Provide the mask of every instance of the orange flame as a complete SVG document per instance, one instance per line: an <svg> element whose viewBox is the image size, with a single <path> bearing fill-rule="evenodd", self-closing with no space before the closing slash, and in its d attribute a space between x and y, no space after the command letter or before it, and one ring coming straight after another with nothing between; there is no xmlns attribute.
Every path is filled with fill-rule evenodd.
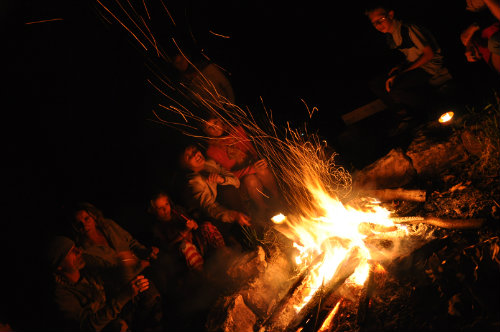
<svg viewBox="0 0 500 332"><path fill-rule="evenodd" d="M366 230L366 225L376 225L389 226L392 231L401 229L406 226L394 224L390 218L390 211L382 207L374 199L364 199L363 208L355 208L351 206L345 206L342 202L326 193L317 182L308 188L313 198L316 208L308 211L316 210L316 216L311 213L298 216L292 216L277 215L271 219L276 223L275 227L286 236L294 241L294 247L298 249L298 254L295 258L296 263L301 267L308 266L315 257L324 253L324 260L312 268L306 283L309 292L306 291L302 302L294 308L298 312L312 297L318 289L333 277L339 265L356 246L358 249L360 262L356 269L347 282L360 286L364 284L369 274L371 255L370 251L365 245L364 240L370 233L362 230Z"/></svg>

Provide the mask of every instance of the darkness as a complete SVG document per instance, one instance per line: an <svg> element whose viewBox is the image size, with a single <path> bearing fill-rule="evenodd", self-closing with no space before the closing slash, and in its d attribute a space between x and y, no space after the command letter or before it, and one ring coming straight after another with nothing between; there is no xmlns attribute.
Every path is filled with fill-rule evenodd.
<svg viewBox="0 0 500 332"><path fill-rule="evenodd" d="M134 229L148 193L153 187L167 183L172 176L174 167L173 152L183 138L175 130L151 122L151 90L145 83L150 74L146 66L147 56L125 30L115 23L109 25L96 11L98 4L91 1L54 1L44 2L31 0L22 2L1 2L4 60L2 93L4 174L9 199L5 204L3 252L5 256L4 276L11 285L9 295L3 297L0 321L11 322L12 326L32 323L20 322L19 315L26 310L34 312L39 303L30 291L37 287L37 274L43 263L36 254L46 235L61 227L60 210L72 201L87 200L102 208L107 215ZM261 97L279 124L291 123L292 127L303 126L336 144L341 133L346 130L340 116L375 99L367 87L368 78L387 69L390 53L386 50L383 36L373 29L363 13L363 5L356 2L336 4L320 1L306 1L285 6L273 1L173 1L166 3L177 24L174 29L162 11L150 14L159 20L152 22L160 42L172 36L183 40L196 39L196 46L227 71L234 88L238 105L257 106ZM447 1L425 1L397 1L400 16L421 21L434 31L456 76L465 80L481 65L465 63L459 33L466 19L465 2ZM384 153L384 145L379 152L369 151L376 142L376 137L349 143L367 151L364 160L346 160L351 164L361 165ZM316 107L320 110L309 120L304 101L310 109ZM44 23L26 24L47 19L59 19ZM209 31L229 37L219 37Z"/></svg>

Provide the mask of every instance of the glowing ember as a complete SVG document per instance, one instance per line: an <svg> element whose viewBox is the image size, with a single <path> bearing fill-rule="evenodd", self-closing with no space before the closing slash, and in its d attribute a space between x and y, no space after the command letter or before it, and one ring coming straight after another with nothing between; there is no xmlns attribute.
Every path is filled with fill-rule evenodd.
<svg viewBox="0 0 500 332"><path fill-rule="evenodd" d="M445 113L440 116L439 121L440 123L444 123L448 122L453 118L454 114L455 113L450 111Z"/></svg>

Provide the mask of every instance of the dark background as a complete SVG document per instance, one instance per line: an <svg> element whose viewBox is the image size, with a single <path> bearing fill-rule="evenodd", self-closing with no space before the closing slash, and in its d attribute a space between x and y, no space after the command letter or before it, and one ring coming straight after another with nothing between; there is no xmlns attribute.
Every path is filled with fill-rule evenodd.
<svg viewBox="0 0 500 332"><path fill-rule="evenodd" d="M174 170L173 152L183 138L175 130L151 122L152 92L146 83L150 73L145 65L149 57L120 25L107 23L95 9L104 10L92 1L31 1L3 1L0 7L3 36L2 114L4 181L8 199L5 203L3 252L5 265L9 295L4 297L1 320L17 324L32 324L18 318L24 310L36 311L37 301L29 301L38 269L43 265L38 255L45 235L53 232L63 223L60 212L70 201L83 200L92 202L104 210L104 214L132 227L143 208L148 194L152 187L166 183ZM379 144L376 137L361 137L345 146L337 139L346 129L339 116L376 99L368 89L367 82L372 76L387 70L389 53L385 47L384 37L373 28L363 13L363 4L356 2L303 1L296 4L280 4L276 1L168 1L167 5L177 24L174 28L163 11L151 7L152 25L160 42L173 36L187 45L194 45L227 71L234 88L238 105L258 106L261 96L267 108L272 110L278 124L291 123L292 127L304 125L330 141L336 149L356 146L362 155L358 167L376 157L373 147ZM466 64L458 34L466 22L465 1L425 1L397 1L397 12L400 16L421 21L434 32L448 59L450 68L457 78L467 81L482 64ZM320 110L310 120L302 100ZM26 23L56 18L63 20L33 24ZM357 164L351 153L348 163ZM218 37L208 31L231 37ZM117 18L125 18L117 11Z"/></svg>

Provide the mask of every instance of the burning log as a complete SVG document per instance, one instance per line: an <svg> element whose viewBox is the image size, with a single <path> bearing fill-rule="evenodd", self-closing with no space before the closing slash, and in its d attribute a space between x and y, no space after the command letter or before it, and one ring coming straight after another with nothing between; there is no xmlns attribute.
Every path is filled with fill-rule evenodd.
<svg viewBox="0 0 500 332"><path fill-rule="evenodd" d="M347 279L354 273L360 262L358 254L359 249L357 247L352 250L349 256L346 257L338 267L334 275L330 281L328 281L321 291L316 292L310 301L305 305L288 325L285 330L285 332L295 332L299 327L304 326L316 315L316 311L313 309L321 309L321 303L332 295L338 288L342 286Z"/></svg>
<svg viewBox="0 0 500 332"><path fill-rule="evenodd" d="M425 202L426 198L426 192L423 190L410 190L399 188L397 189L383 189L363 190L362 193L364 195L376 198L382 201L401 200L414 201L421 202Z"/></svg>
<svg viewBox="0 0 500 332"><path fill-rule="evenodd" d="M324 252L316 257L310 265L299 275L297 279L285 295L275 307L275 308L268 318L261 323L261 326L266 327L272 326L275 320L281 313L284 307L288 302L295 292L302 284L311 271L312 268L322 261L325 255Z"/></svg>

